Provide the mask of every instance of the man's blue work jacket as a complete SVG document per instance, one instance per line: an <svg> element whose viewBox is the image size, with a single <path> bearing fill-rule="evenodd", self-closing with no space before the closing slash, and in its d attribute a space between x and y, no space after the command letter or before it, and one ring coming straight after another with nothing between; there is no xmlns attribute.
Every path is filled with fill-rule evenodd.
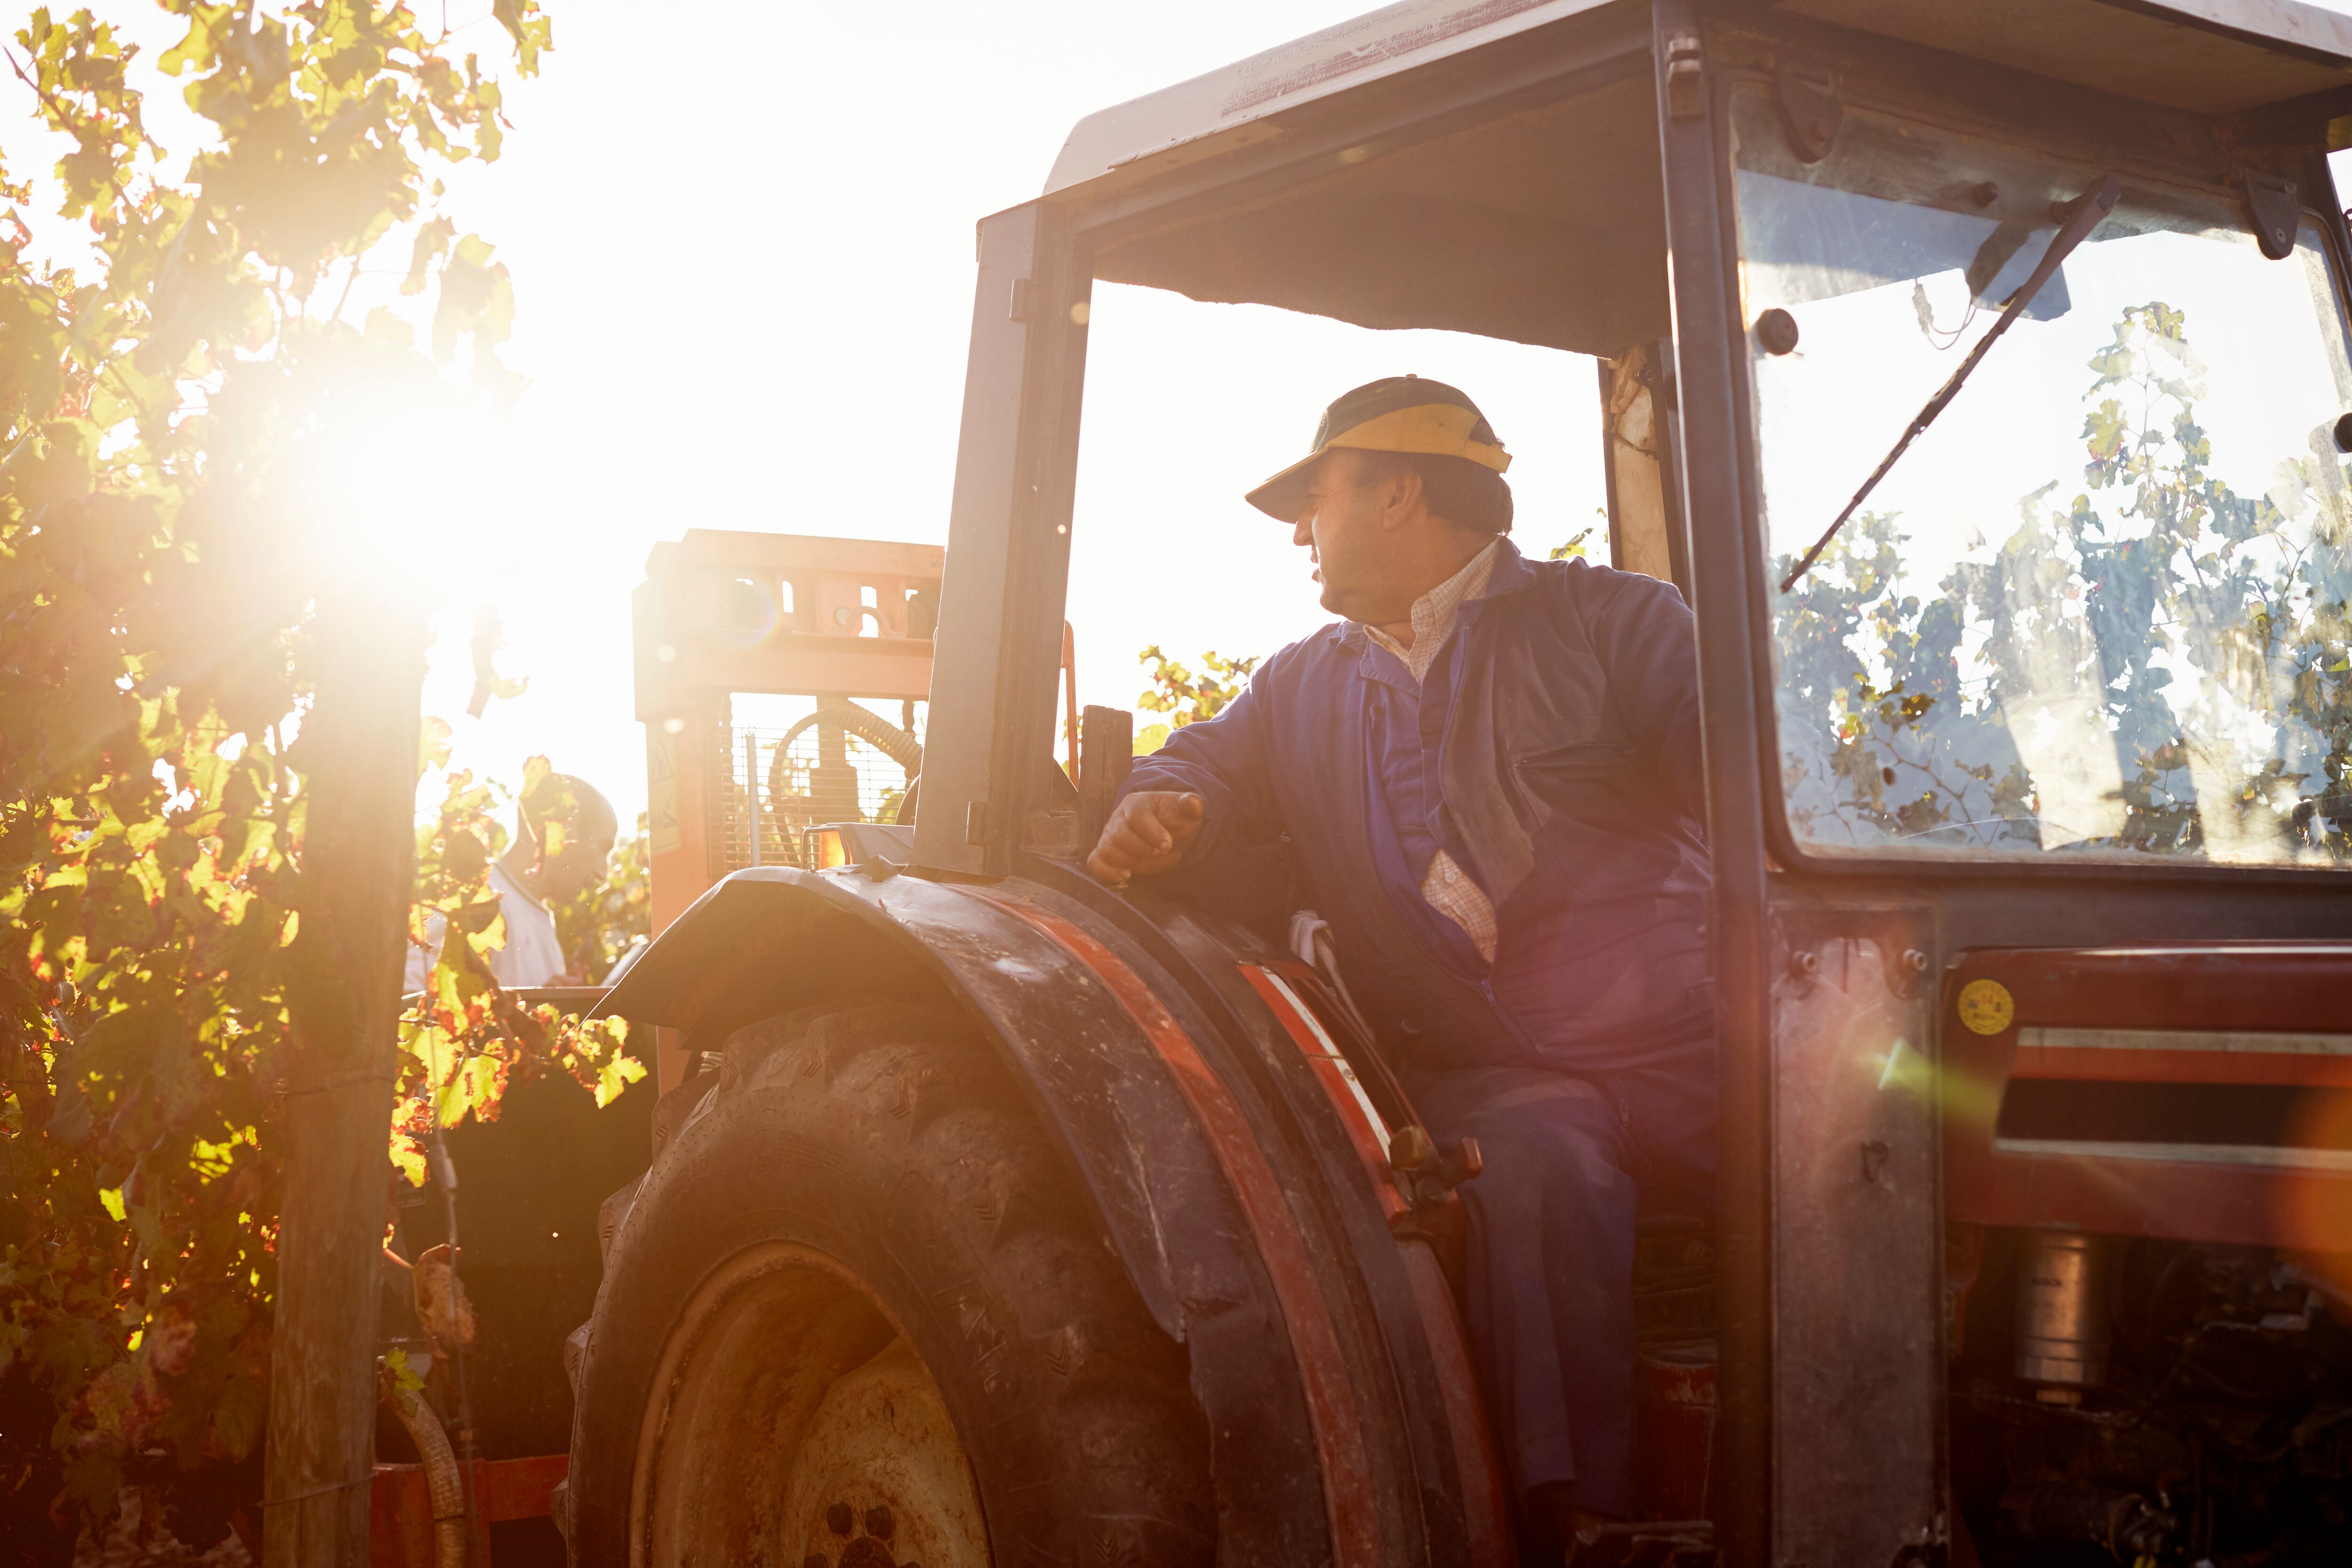
<svg viewBox="0 0 2352 1568"><path fill-rule="evenodd" d="M1395 1064L1411 1078L1465 1067L1520 1065L1592 1073L1633 1067L1705 1037L1712 1024L1705 925L1708 892L1693 617L1671 584L1580 562L1529 562L1504 540L1483 596L1463 602L1451 640L1412 698L1421 712L1443 705L1436 772L1442 801L1430 824L1439 844L1486 889L1496 911L1494 963L1432 917L1404 861L1381 790L1374 711L1388 712L1379 688L1412 685L1402 663L1352 623L1336 623L1276 653L1216 719L1179 729L1158 752L1139 761L1124 790L1191 790L1205 797L1207 812L1180 879L1206 892L1257 876L1286 847L1297 899L1332 923L1348 986Z"/></svg>

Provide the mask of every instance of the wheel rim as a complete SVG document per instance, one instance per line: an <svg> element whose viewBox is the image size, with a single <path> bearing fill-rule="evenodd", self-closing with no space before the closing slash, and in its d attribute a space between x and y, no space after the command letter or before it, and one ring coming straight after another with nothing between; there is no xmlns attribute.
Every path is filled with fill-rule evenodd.
<svg viewBox="0 0 2352 1568"><path fill-rule="evenodd" d="M632 1483L632 1568L700 1568L703 1564L766 1563L807 1568L982 1568L991 1562L980 1502L969 1464L936 1383L895 1320L855 1274L827 1254L789 1244L770 1244L736 1255L699 1289L665 1349L647 1404Z"/></svg>

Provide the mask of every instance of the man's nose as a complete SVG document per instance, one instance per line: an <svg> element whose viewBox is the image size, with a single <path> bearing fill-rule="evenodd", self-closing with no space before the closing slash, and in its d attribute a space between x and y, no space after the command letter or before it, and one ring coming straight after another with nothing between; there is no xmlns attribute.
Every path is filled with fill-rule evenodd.
<svg viewBox="0 0 2352 1568"><path fill-rule="evenodd" d="M1304 547L1313 544L1313 532L1312 529L1315 514L1312 505L1303 511L1294 524L1293 542L1295 545Z"/></svg>

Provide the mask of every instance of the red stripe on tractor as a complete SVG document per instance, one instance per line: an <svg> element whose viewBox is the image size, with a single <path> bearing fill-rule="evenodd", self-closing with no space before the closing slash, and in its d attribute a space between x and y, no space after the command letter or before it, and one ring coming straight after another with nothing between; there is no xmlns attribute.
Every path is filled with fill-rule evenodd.
<svg viewBox="0 0 2352 1568"><path fill-rule="evenodd" d="M2020 1045L2010 1075L2014 1079L2250 1085L2352 1089L2352 1058L2301 1054Z"/></svg>
<svg viewBox="0 0 2352 1568"><path fill-rule="evenodd" d="M968 891L1032 926L1096 973L1151 1040L1210 1134L1213 1146L1249 1219L1276 1293L1301 1373L1320 1461L1336 1564L1340 1568L1372 1564L1380 1559L1378 1516L1361 1430L1343 1352L1311 1266L1306 1242L1276 1175L1238 1103L1148 984L1116 954L1073 923L1038 908L983 889L967 888Z"/></svg>
<svg viewBox="0 0 2352 1568"><path fill-rule="evenodd" d="M1400 1252L1438 1376L1445 1420L1456 1459L1471 1563L1480 1568L1505 1568L1517 1562L1502 1471L1454 1298L1433 1246L1424 1238L1402 1242ZM1386 1219L1392 1225L1410 1212L1397 1184L1387 1152L1342 1070L1335 1042L1301 997L1276 981L1295 982L1299 976L1244 963L1238 966L1299 1047L1332 1102L1372 1178Z"/></svg>
<svg viewBox="0 0 2352 1568"><path fill-rule="evenodd" d="M1341 1071L1342 1064L1331 1044L1318 1035L1318 1023L1302 1014L1298 1003L1274 983L1265 968L1245 963L1237 967L1268 1006L1302 1053L1340 1119L1370 1178L1381 1205L1384 1219L1392 1223L1408 1211L1390 1166L1389 1156Z"/></svg>

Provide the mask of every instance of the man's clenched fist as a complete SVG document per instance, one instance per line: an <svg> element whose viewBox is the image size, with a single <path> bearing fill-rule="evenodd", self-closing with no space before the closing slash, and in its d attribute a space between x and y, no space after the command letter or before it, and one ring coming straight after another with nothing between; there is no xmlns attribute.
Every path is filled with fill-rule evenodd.
<svg viewBox="0 0 2352 1568"><path fill-rule="evenodd" d="M1196 793L1139 791L1125 796L1114 810L1087 861L1088 869L1098 880L1114 887L1124 886L1132 876L1154 874L1175 867L1200 827L1205 815L1205 802Z"/></svg>

